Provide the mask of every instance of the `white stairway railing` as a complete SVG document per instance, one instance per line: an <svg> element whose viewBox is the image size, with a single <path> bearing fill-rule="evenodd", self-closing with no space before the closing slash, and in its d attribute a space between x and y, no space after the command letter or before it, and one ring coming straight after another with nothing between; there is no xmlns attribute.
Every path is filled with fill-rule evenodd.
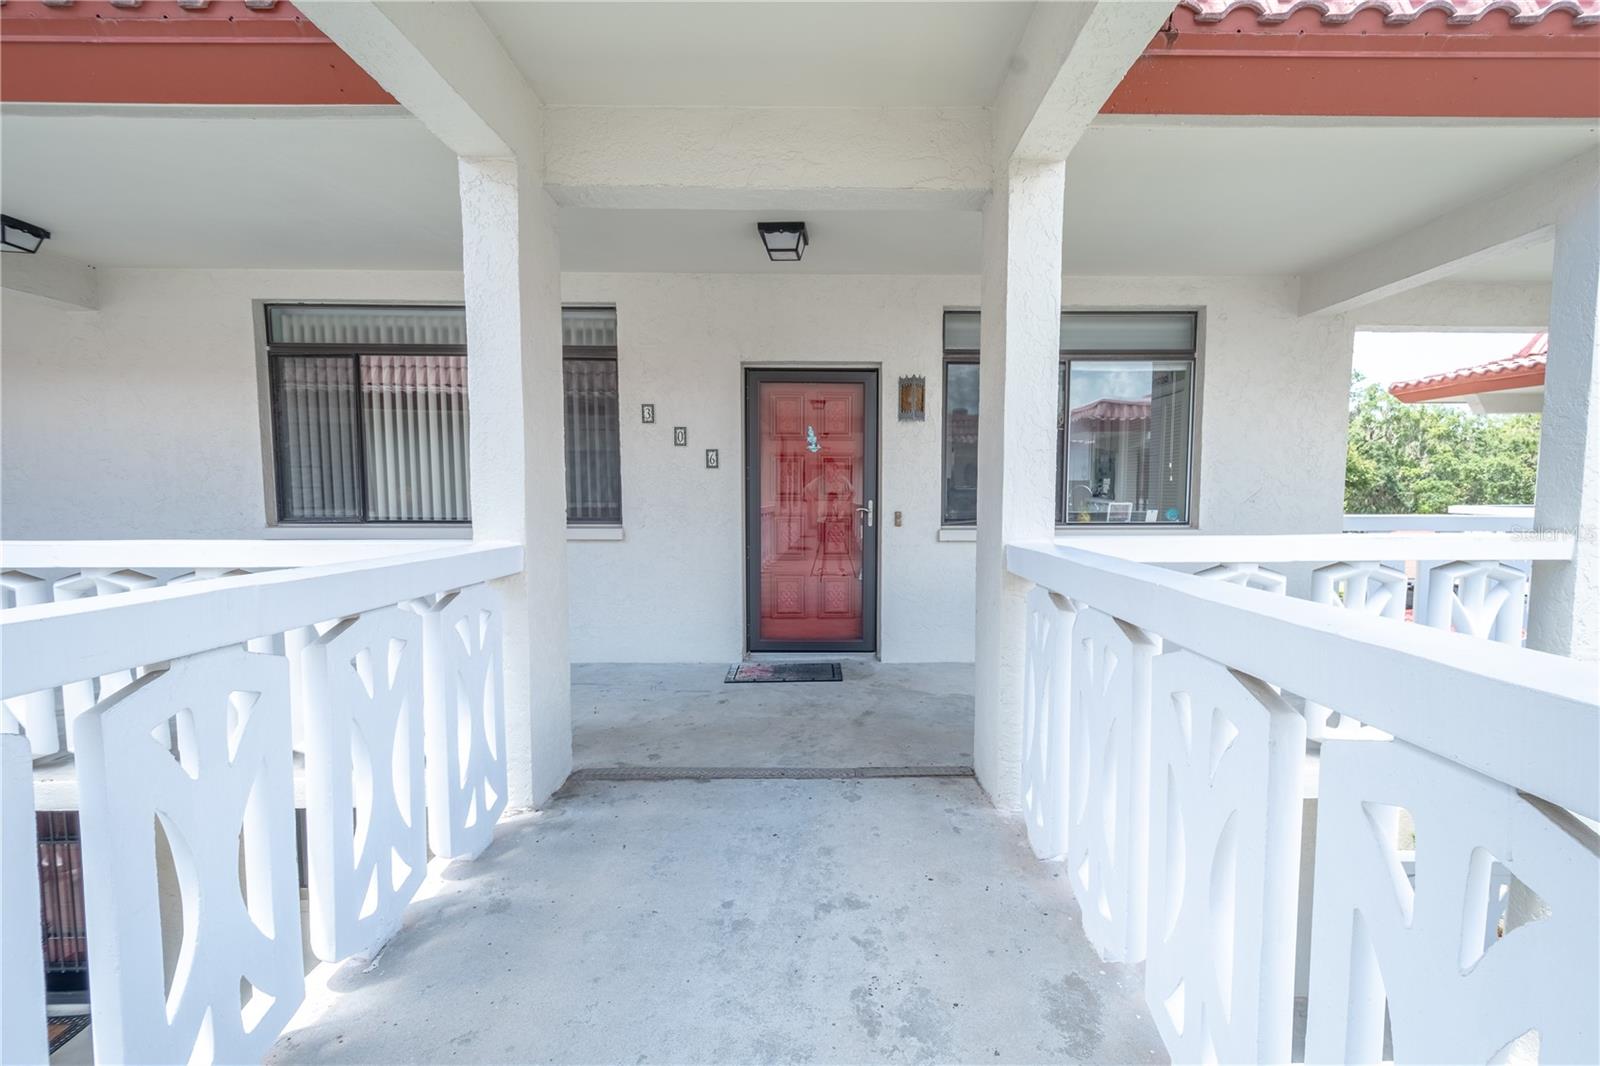
<svg viewBox="0 0 1600 1066"><path fill-rule="evenodd" d="M1088 935L1105 958L1144 963L1147 1001L1174 1062L1289 1062L1294 1031L1296 950L1309 951L1305 1062L1375 1062L1384 1057L1386 1027L1395 1061L1492 1062L1534 1054L1538 1061L1600 1062L1600 905L1600 838L1585 820L1600 816L1600 697L1595 670L1570 660L1393 619L1393 608L1370 609L1371 592L1347 584L1363 568L1298 538L1148 538L1133 550L1150 559L1186 565L1245 559L1339 561L1346 610L1263 591L1257 581L1208 579L1065 544L1007 546L1007 566L1030 582L1022 786L1030 842L1041 857L1062 859ZM1315 799L1314 874L1301 884L1303 810ZM1307 748L1307 722L1332 710L1350 727ZM1521 902L1502 922L1492 916L1506 885ZM1311 907L1309 944L1297 942L1301 906ZM1216 541L1257 541L1221 554Z"/></svg>
<svg viewBox="0 0 1600 1066"><path fill-rule="evenodd" d="M429 857L469 858L486 848L507 796L500 605L490 581L522 569L520 546L479 542L389 556L354 553L333 564L164 583L158 580L110 598L68 599L0 610L0 697L65 694L85 679L101 679L66 731L76 760L95 1055L100 1062L245 1062L264 1055L305 996L295 830L295 754L303 755L311 947L324 962L373 954L392 936L423 879ZM37 899L30 746L13 732L4 741L4 1062L38 1061L44 1024L37 901L24 923L13 900ZM183 929L174 961L162 941L163 867L176 882ZM18 715L9 726L27 730L35 721Z"/></svg>

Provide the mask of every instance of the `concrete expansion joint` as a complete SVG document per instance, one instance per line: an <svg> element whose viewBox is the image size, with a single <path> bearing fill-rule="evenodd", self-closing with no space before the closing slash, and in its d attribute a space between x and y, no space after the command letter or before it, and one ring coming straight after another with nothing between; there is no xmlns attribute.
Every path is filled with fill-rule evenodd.
<svg viewBox="0 0 1600 1066"><path fill-rule="evenodd" d="M971 766L944 766L785 767L646 767L632 766L585 768L574 771L567 780L567 787L591 781L760 780L834 780L931 777L940 778L974 776Z"/></svg>

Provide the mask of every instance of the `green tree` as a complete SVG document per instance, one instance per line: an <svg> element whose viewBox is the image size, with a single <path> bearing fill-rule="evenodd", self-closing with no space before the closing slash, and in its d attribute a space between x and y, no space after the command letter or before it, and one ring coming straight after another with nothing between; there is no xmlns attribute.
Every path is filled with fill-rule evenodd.
<svg viewBox="0 0 1600 1066"><path fill-rule="evenodd" d="M1535 486L1540 418L1533 414L1476 416L1456 407L1403 403L1355 373L1352 379L1345 493L1345 513L1443 514L1453 504L1532 504Z"/></svg>

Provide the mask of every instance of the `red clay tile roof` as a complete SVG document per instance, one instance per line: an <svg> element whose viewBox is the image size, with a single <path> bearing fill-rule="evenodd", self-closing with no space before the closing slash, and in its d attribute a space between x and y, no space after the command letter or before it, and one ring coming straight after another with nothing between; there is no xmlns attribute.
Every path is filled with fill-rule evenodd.
<svg viewBox="0 0 1600 1066"><path fill-rule="evenodd" d="M1069 413L1069 424L1072 429L1082 431L1110 431L1120 429L1129 424L1149 423L1151 398L1147 397L1129 400L1104 398L1073 408Z"/></svg>
<svg viewBox="0 0 1600 1066"><path fill-rule="evenodd" d="M1198 23L1220 22L1236 11L1255 10L1259 21L1267 24L1283 22L1305 9L1320 12L1322 22L1330 24L1346 23L1364 10L1382 11L1386 24L1403 25L1430 11L1448 12L1448 23L1454 25L1472 24L1495 10L1507 12L1513 25L1530 25L1555 12L1565 12L1573 16L1575 25L1600 24L1600 0L1181 0L1180 6L1192 11Z"/></svg>
<svg viewBox="0 0 1600 1066"><path fill-rule="evenodd" d="M1548 334L1538 333L1516 354L1508 358L1406 381L1392 383L1388 391L1398 399L1410 403L1439 400L1476 394L1543 385L1548 351Z"/></svg>

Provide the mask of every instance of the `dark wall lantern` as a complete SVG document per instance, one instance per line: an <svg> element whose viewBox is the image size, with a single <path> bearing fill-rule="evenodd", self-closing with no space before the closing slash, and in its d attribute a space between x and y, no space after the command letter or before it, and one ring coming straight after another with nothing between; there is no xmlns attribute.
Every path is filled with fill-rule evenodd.
<svg viewBox="0 0 1600 1066"><path fill-rule="evenodd" d="M8 215L0 214L0 244L5 252L19 252L32 254L38 251L44 240L49 239L52 234L43 228Z"/></svg>
<svg viewBox="0 0 1600 1066"><path fill-rule="evenodd" d="M771 261L800 261L808 242L808 237L805 222L758 222L758 231Z"/></svg>

